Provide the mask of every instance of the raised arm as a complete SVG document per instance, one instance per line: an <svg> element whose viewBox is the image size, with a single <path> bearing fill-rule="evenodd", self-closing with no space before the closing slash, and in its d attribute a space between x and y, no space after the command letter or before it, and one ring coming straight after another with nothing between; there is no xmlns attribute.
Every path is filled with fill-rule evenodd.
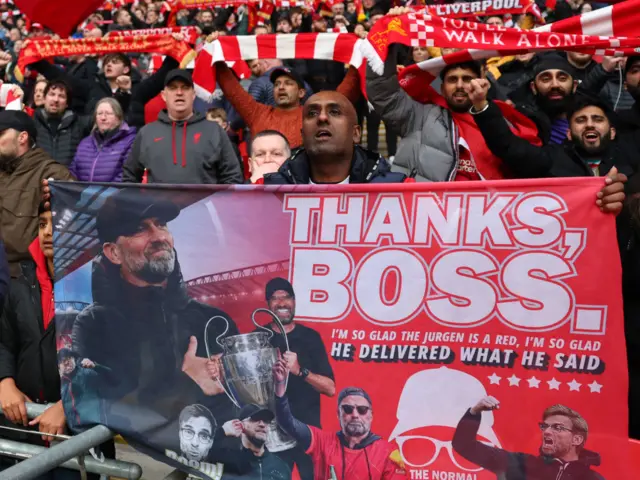
<svg viewBox="0 0 640 480"><path fill-rule="evenodd" d="M242 87L232 71L228 67L225 62L216 62L216 75L218 84L222 90L226 98L236 110L244 120L246 125L251 129L255 120L268 113L269 107L258 102Z"/></svg>
<svg viewBox="0 0 640 480"><path fill-rule="evenodd" d="M356 103L360 99L361 93L361 87L360 78L358 70L354 67L350 65L347 72L346 76L337 88L338 92L346 96L352 103Z"/></svg>
<svg viewBox="0 0 640 480"><path fill-rule="evenodd" d="M276 420L279 426L287 433L295 439L298 444L304 451L308 450L312 442L312 433L310 427L297 419L292 414L286 394L286 381L288 373L288 369L287 364L284 358L280 358L274 365L273 372L275 386L276 414Z"/></svg>

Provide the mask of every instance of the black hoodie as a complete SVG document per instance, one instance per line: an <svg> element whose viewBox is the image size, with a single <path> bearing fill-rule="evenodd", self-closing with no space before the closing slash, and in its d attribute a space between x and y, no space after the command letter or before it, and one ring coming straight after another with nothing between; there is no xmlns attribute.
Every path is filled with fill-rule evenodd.
<svg viewBox="0 0 640 480"><path fill-rule="evenodd" d="M182 282L182 276L178 262L165 287L136 287L123 280L119 268L100 255L93 262L92 283L93 303L79 314L73 328L73 347L79 355L109 369L98 382L100 395L111 403L111 411L129 411L132 415L113 417L109 420L109 426L124 431L139 433L145 430L147 415L134 415L149 410L171 420L188 404L203 403L216 413L216 418L223 424L226 411L231 416L234 409L224 394L206 398L197 384L182 371L182 363L189 344L190 335L198 339L197 357L207 358L204 336L205 325L209 319L217 315L224 317L230 326L227 335L238 334L236 324L223 312L211 306L197 302L188 296ZM212 356L221 352L215 338L225 331L225 322L218 318L210 325L208 338Z"/></svg>

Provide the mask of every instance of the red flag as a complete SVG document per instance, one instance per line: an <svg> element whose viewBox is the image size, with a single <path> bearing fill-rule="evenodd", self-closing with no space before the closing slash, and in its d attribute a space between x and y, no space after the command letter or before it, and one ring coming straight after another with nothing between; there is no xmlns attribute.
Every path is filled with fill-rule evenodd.
<svg viewBox="0 0 640 480"><path fill-rule="evenodd" d="M90 15L96 11L104 3L103 0L86 0L79 2L69 2L62 0L15 0L15 5L30 18L32 22L39 22L62 37L66 37L73 33L74 29Z"/></svg>

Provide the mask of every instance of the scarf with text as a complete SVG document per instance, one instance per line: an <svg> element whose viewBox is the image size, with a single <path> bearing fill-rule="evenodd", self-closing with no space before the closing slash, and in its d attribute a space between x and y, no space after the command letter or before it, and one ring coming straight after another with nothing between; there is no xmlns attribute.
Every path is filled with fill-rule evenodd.
<svg viewBox="0 0 640 480"><path fill-rule="evenodd" d="M179 27L174 27L151 28L145 29L117 31L110 31L107 35L107 37L115 37L122 36L127 37L143 35L169 35L173 33L179 33L183 35L186 42L191 45L195 44L199 36L197 28L193 26Z"/></svg>
<svg viewBox="0 0 640 480"><path fill-rule="evenodd" d="M486 16L530 13L540 20L542 20L541 13L534 0L481 0L470 2L460 2L448 4L430 5L426 8L429 14L442 17L455 18L464 18L478 16Z"/></svg>
<svg viewBox="0 0 640 480"><path fill-rule="evenodd" d="M28 65L45 59L87 54L98 54L139 52L164 54L169 55L177 60L183 68L195 57L195 52L185 41L177 41L170 35L144 35L131 37L121 36L104 38L26 41L20 53L15 71L16 79L23 81L25 69Z"/></svg>

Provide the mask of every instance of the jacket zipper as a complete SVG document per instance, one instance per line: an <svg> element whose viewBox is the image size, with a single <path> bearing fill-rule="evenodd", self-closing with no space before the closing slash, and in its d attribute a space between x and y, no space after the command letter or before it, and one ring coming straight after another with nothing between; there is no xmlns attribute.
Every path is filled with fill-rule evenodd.
<svg viewBox="0 0 640 480"><path fill-rule="evenodd" d="M560 480L562 477L568 465L568 463L564 463L566 464L562 464L559 470L555 480Z"/></svg>
<svg viewBox="0 0 640 480"><path fill-rule="evenodd" d="M99 159L103 146L104 145L102 145L98 147L98 153L94 160L91 171L89 181L93 181L93 178L98 159Z"/></svg>
<svg viewBox="0 0 640 480"><path fill-rule="evenodd" d="M454 158L454 162L448 174L448 181L452 181L455 176L455 172L457 172L459 161L458 147L455 143L456 131L456 127L452 117L447 110L447 115L449 118L450 135L451 141L452 151Z"/></svg>
<svg viewBox="0 0 640 480"><path fill-rule="evenodd" d="M263 474L262 463L263 462L259 461L260 478L260 480L263 480Z"/></svg>

